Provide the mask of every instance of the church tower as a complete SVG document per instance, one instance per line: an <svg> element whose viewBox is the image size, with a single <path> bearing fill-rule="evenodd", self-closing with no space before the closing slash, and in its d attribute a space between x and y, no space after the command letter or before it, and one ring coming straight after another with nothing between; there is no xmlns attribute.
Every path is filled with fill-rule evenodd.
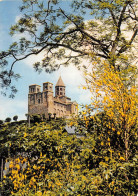
<svg viewBox="0 0 138 196"><path fill-rule="evenodd" d="M53 118L56 114L56 117L61 117L70 118L72 114L73 115L77 115L78 113L77 107L77 103L71 101L71 98L67 97L65 91L66 86L65 85L61 77L62 76L60 76L55 87L55 96L53 96L53 84L49 82L47 82L43 83L43 89L41 92L41 86L34 84L29 86L28 101L28 114L32 115L39 114L43 116L45 113L45 117L48 119L51 113Z"/></svg>
<svg viewBox="0 0 138 196"><path fill-rule="evenodd" d="M45 104L46 102L47 106L47 111L48 113L52 113L53 115L54 111L54 107L53 96L53 84L49 82L45 82L44 84L43 82L43 103Z"/></svg>
<svg viewBox="0 0 138 196"><path fill-rule="evenodd" d="M65 85L61 77L62 76L60 76L57 83L55 87L55 96L58 97L65 96Z"/></svg>

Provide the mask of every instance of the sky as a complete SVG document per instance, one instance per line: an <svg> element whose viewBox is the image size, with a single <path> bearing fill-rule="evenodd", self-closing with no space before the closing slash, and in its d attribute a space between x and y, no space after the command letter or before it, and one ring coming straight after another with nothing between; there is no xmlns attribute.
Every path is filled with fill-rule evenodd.
<svg viewBox="0 0 138 196"><path fill-rule="evenodd" d="M42 58L42 54L38 56L30 57L21 62L15 64L14 69L15 72L20 74L21 78L15 84L18 91L14 99L11 99L7 97L0 95L0 120L4 120L8 117L13 118L13 116L18 115L18 120L26 119L25 114L28 113L28 89L29 85L34 84L42 85L45 82L51 82L55 86L57 82L59 77L61 76L66 86L66 95L72 99L72 101L77 101L79 105L91 103L90 102L91 93L82 89L82 85L85 84L85 79L84 81L83 73L73 66L71 64L68 68L62 67L57 71L50 74L43 72L40 74L34 71L32 64ZM11 44L15 39L9 35L10 28L17 20L20 16L19 7L21 4L21 0L0 0L0 51L7 50L10 43ZM64 0L63 2L66 7L66 3Z"/></svg>

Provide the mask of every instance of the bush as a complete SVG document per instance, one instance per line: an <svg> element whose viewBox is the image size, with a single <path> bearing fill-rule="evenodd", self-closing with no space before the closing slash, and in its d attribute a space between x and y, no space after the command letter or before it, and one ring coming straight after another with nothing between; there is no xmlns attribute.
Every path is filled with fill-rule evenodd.
<svg viewBox="0 0 138 196"><path fill-rule="evenodd" d="M0 125L2 125L3 124L3 120L0 120Z"/></svg>
<svg viewBox="0 0 138 196"><path fill-rule="evenodd" d="M11 122L11 118L9 117L8 116L5 120L5 122Z"/></svg>
<svg viewBox="0 0 138 196"><path fill-rule="evenodd" d="M17 121L18 117L16 114L13 118L14 121Z"/></svg>
<svg viewBox="0 0 138 196"><path fill-rule="evenodd" d="M63 131L65 126L61 126L61 122L55 121L51 121L48 123L41 123L29 128L24 124L18 125L11 127L7 125L0 130L0 134L2 136L0 143L0 156L3 157L10 162L8 175L3 178L3 192L9 192L9 195L42 195L44 196L48 194L51 195L101 195L135 195L137 191L136 186L136 169L137 161L136 152L134 151L135 147L132 146L133 152L132 152L128 162L124 159L121 147L116 148L111 141L110 145L107 137L108 131L102 135L102 130L105 131L104 124L101 128L99 123L95 128L96 121L94 121L92 129L94 129L94 134L88 133L83 137L79 138L75 135L69 135ZM132 145L135 145L136 139L134 137Z"/></svg>

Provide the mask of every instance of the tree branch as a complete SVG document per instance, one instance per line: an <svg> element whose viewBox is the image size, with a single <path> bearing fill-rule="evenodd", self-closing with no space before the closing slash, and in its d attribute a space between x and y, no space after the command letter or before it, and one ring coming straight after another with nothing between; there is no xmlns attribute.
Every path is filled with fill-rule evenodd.
<svg viewBox="0 0 138 196"><path fill-rule="evenodd" d="M117 34L115 39L111 50L111 54L114 55L116 50L116 49L119 39L121 32L121 28L120 28L122 23L124 14L127 6L129 2L130 1L126 0L124 3L124 5L120 15L119 20L117 26Z"/></svg>
<svg viewBox="0 0 138 196"><path fill-rule="evenodd" d="M101 43L102 42L98 39L97 39L91 35L89 34L78 26L75 22L70 19L72 18L69 18L61 8L60 9L64 16L74 24L78 30L80 32L88 37L92 40L94 41L100 45L101 47L102 53L103 51L106 55L109 51L107 48L109 47L105 44ZM95 44L94 42L92 43Z"/></svg>
<svg viewBox="0 0 138 196"><path fill-rule="evenodd" d="M109 8L109 10L110 12L115 25L116 26L117 26L117 22L114 14L111 8Z"/></svg>
<svg viewBox="0 0 138 196"><path fill-rule="evenodd" d="M122 53L126 51L127 49L127 47L128 49L130 45L131 45L137 34L137 32L138 30L136 29L133 34L128 44L129 45L126 45L122 46L117 55L118 56Z"/></svg>

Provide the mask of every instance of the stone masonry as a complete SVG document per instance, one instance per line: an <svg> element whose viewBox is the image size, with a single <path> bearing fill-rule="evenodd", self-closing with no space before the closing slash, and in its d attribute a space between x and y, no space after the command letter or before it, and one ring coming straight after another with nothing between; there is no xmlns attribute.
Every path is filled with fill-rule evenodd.
<svg viewBox="0 0 138 196"><path fill-rule="evenodd" d="M47 82L43 83L43 90L41 93L41 86L36 84L31 85L29 86L28 103L28 114L32 115L34 114L38 114L42 115L45 114L45 117L48 118L48 114L51 113L52 115L56 114L56 117L62 117L69 118L73 115L77 115L78 113L77 104L78 106L77 102L72 102L70 98L66 96L65 89L66 87L61 77L61 75L55 87L55 96L53 96L53 84L49 82Z"/></svg>

